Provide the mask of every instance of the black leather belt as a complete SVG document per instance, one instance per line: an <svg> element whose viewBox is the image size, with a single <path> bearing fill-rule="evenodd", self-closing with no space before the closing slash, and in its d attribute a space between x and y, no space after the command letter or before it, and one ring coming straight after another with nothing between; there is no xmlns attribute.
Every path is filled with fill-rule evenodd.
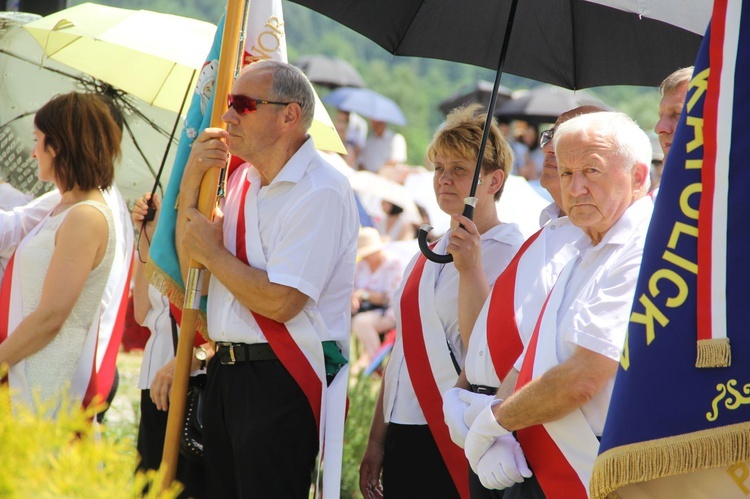
<svg viewBox="0 0 750 499"><path fill-rule="evenodd" d="M498 389L499 388L484 385L480 385L470 384L470 390L475 393L483 394L488 395L495 395Z"/></svg>
<svg viewBox="0 0 750 499"><path fill-rule="evenodd" d="M222 365L232 365L239 362L278 360L278 358L268 343L248 344L243 343L215 342L215 351L218 358Z"/></svg>

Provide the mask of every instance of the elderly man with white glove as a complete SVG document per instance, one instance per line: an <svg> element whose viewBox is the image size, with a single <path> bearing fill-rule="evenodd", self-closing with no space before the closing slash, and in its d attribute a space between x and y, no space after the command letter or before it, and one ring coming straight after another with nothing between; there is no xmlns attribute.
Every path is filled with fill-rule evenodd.
<svg viewBox="0 0 750 499"><path fill-rule="evenodd" d="M486 481L489 474L481 465L486 459L497 462L492 472L499 476L498 466L510 480L515 470L522 470L508 433L515 432L524 454L534 472L534 490L519 491L528 483L514 484L505 491L504 498L527 497L586 497L591 473L608 407L616 370L625 336L646 234L653 207L651 199L647 197L651 148L648 137L629 117L619 113L596 113L574 118L557 128L554 139L560 177L563 207L571 222L585 233L575 244L578 254L565 265L544 304L521 361L513 394L484 408L471 425L464 445L467 458ZM495 455L491 448L499 441L505 441L505 451Z"/></svg>
<svg viewBox="0 0 750 499"><path fill-rule="evenodd" d="M545 155L541 182L555 201L541 213L540 224L544 228L527 240L490 291L470 304L466 299L459 304L464 309L462 328L471 328L465 370L456 386L444 394L444 417L455 443L463 448L469 428L478 414L491 402L502 379L502 397L512 394L518 372L513 366L531 337L543 303L563 267L576 253L567 246L583 235L582 231L571 223L563 210L555 152L551 140L560 124L578 115L602 111L598 107L584 106L563 113L551 129L544 131L540 139L540 146ZM485 486L490 482L488 476L471 477L472 497L496 497L500 495L493 489L502 489L498 482L494 482L492 487ZM460 281L473 290L478 289L470 274L463 274ZM474 317L470 313L474 304L484 302L480 310L473 309ZM489 459L484 459L482 468L486 470ZM517 473L512 475L521 480L522 475ZM460 299L469 296L462 294Z"/></svg>

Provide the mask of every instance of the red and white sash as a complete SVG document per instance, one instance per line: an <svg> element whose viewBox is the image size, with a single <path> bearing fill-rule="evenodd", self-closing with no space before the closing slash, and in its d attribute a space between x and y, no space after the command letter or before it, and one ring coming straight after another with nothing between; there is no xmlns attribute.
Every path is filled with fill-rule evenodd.
<svg viewBox="0 0 750 499"><path fill-rule="evenodd" d="M76 370L75 383L86 384L86 393L84 397L84 406L88 405L97 395L102 400L106 400L114 381L117 355L121 344L128 301L132 271L132 260L134 252L134 233L129 211L124 199L114 185L109 189L102 192L105 200L112 213L115 236L115 254L103 297L97 342L95 349L95 365L91 368L91 348L85 348L87 356L82 358Z"/></svg>
<svg viewBox="0 0 750 499"><path fill-rule="evenodd" d="M516 303L515 296L517 273L520 260L544 229L540 229L525 241L510 263L496 281L492 289L489 306L486 317L486 337L491 358L496 372L500 381L503 381L515 362L523 351L524 343L518 325L516 314ZM483 320L481 314L478 320Z"/></svg>
<svg viewBox="0 0 750 499"><path fill-rule="evenodd" d="M588 497L588 488L594 463L599 447L599 442L579 408L559 420L518 430L517 437L527 459L545 494L550 498L564 497L574 499ZM516 385L516 392L533 379L537 378L560 363L557 357L557 315L565 290L566 285L576 260L572 259L564 268L543 307L525 354L524 360Z"/></svg>
<svg viewBox="0 0 750 499"><path fill-rule="evenodd" d="M326 497L339 498L348 370L348 365L341 369L329 388L326 382L326 372L321 339L305 314L301 313L285 323L280 323L251 311L253 317L275 353L303 391L311 406L319 432L320 451L319 459L327 458L323 478L323 492ZM247 177L250 166L246 165L235 172L236 182L229 181L234 188L230 187L225 206L226 214L225 220L236 221L235 256L245 263L255 268L266 269L267 263L258 230L245 231L245 227L258 227L257 195L261 185L252 185ZM344 345L343 352L348 354L348 345Z"/></svg>
<svg viewBox="0 0 750 499"><path fill-rule="evenodd" d="M469 497L468 476L468 465L463 450L452 441L442 413L442 394L455 385L457 377L446 341L443 327L437 314L435 303L435 289L439 266L427 261L424 255L420 254L404 285L400 303L401 327L404 357L411 382L421 409L440 452L461 497ZM438 244L438 252L444 252L449 238L445 235Z"/></svg>

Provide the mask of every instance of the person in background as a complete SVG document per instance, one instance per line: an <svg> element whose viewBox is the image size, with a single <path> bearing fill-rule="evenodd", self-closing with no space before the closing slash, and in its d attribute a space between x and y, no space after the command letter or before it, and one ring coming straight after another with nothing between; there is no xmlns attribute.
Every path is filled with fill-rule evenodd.
<svg viewBox="0 0 750 499"><path fill-rule="evenodd" d="M677 70L665 78L658 89L661 96L658 113L659 119L653 130L658 134L660 144L664 155L663 162L666 163L669 150L671 146L680 116L684 107L688 88L694 70L694 66L683 68Z"/></svg>
<svg viewBox="0 0 750 499"><path fill-rule="evenodd" d="M513 161L513 153L497 128L493 123L481 164L481 173L475 196L477 200L473 221L463 216L464 200L470 192L477 161L476 157L486 119L480 104L451 111L444 124L435 134L428 151L429 158L435 168L433 186L440 209L453 217L451 230L436 243L434 252L453 254L454 261L443 265L429 261L420 253L413 258L393 301L397 324L397 338L386 369L374 413L367 447L360 466L360 489L365 498L459 497L468 495L468 470L461 448L452 443L442 416L442 393L454 385L463 364L470 331L460 329L461 311L458 306L459 270L467 266L479 274L477 281L489 287L513 257L523 239L517 225L500 223L495 205L501 194ZM481 265L475 265L481 252Z"/></svg>
<svg viewBox="0 0 750 499"><path fill-rule="evenodd" d="M17 246L26 234L30 231L60 202L60 195L58 191L54 190L33 200L26 204L17 206L9 210L0 210L0 282L2 282L6 267ZM9 187L9 184L1 184Z"/></svg>
<svg viewBox="0 0 750 499"><path fill-rule="evenodd" d="M391 130L386 122L375 120L370 120L370 126L371 132L358 158L358 165L360 170L367 170L377 174L382 166L405 163L407 158L407 148L405 139L402 135Z"/></svg>
<svg viewBox="0 0 750 499"><path fill-rule="evenodd" d="M357 114L338 109L334 121L334 125L341 139L347 150L347 154L344 158L347 164L352 168L356 167L358 158L366 143L367 137L367 122Z"/></svg>
<svg viewBox="0 0 750 499"><path fill-rule="evenodd" d="M415 239L415 228L413 223L405 219L403 208L389 201L382 201L381 206L385 216L376 226L384 242L402 241Z"/></svg>
<svg viewBox="0 0 750 499"><path fill-rule="evenodd" d="M355 269L354 290L352 297L352 332L361 345L363 350L357 362L358 367L367 367L381 345L381 336L397 326L392 306L394 294L402 280L404 269L400 259L383 249L383 244L377 229L366 227L360 230L357 242L357 265Z"/></svg>
<svg viewBox="0 0 750 499"><path fill-rule="evenodd" d="M654 129L658 136L663 154L662 167L666 164L668 155L681 114L684 107L690 81L695 67L691 66L684 68L678 69L664 79L659 88L661 99L658 113L659 119ZM658 194L658 186L654 186L651 195L654 200ZM661 169L658 176L659 182L661 178Z"/></svg>
<svg viewBox="0 0 750 499"><path fill-rule="evenodd" d="M25 194L15 188L4 180L0 178L0 210L9 211L19 206L22 206L30 202L33 198L33 196L29 194Z"/></svg>
<svg viewBox="0 0 750 499"><path fill-rule="evenodd" d="M171 312L168 298L147 280L146 270L150 247L161 210L161 201L158 195L154 195L153 202L156 212L153 220L145 221L151 194L147 193L135 202L132 213L133 224L140 227L138 242L138 253L134 263L133 309L135 321L148 328L151 334L145 346L139 379L139 387L141 391L140 406L140 417L137 441L137 448L140 458L138 470L158 470L161 464L168 414L170 392L174 375L174 359L179 330L177 322ZM180 455L178 459L176 477L185 487L180 497L193 497L199 499L207 496L204 467L202 462L190 460ZM190 376L203 376L205 385L205 363L214 353L209 343L195 347Z"/></svg>

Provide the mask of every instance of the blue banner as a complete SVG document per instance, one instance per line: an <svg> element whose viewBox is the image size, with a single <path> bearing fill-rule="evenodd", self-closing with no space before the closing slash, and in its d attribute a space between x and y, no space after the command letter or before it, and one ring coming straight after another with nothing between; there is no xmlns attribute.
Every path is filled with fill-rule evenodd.
<svg viewBox="0 0 750 499"><path fill-rule="evenodd" d="M750 307L745 303L746 287L750 282L750 231L743 225L750 210L750 119L750 5L716 0L713 19L700 50L680 121L668 156L648 235L626 341L591 485L592 497L602 497L626 484L718 467L750 459L750 329ZM714 335L702 343L732 356L728 367L699 361L699 329Z"/></svg>
<svg viewBox="0 0 750 499"><path fill-rule="evenodd" d="M178 146L172 171L164 198L156 230L150 251L149 273L150 281L167 295L172 303L181 309L184 295L184 285L175 244L175 227L177 215L177 203L183 172L190 153L193 142L204 129L210 125L212 107L224 26L224 14L217 26L215 38L199 77L186 118ZM205 296L202 308L205 312Z"/></svg>

